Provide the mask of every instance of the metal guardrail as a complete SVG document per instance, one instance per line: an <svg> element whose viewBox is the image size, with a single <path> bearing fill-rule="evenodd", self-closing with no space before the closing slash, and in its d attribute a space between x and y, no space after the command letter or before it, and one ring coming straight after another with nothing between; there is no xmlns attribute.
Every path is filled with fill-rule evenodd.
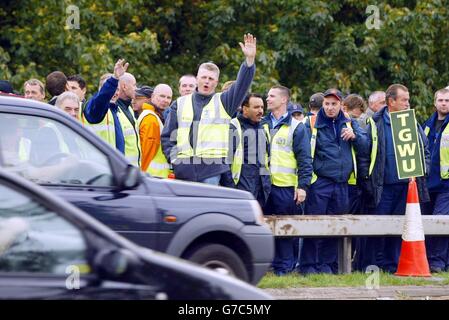
<svg viewBox="0 0 449 320"><path fill-rule="evenodd" d="M351 253L352 237L361 236L401 236L403 231L405 215L276 215L266 215L265 220L276 237L334 237L339 238L339 250L338 255L339 273L351 273ZM449 236L449 216L441 215L423 215L422 218L424 231L425 235L432 235Z"/></svg>

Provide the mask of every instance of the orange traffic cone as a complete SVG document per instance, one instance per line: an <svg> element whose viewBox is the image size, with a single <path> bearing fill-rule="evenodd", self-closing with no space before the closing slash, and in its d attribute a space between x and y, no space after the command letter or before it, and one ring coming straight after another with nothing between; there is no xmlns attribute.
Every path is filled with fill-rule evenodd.
<svg viewBox="0 0 449 320"><path fill-rule="evenodd" d="M431 277L426 253L423 228L416 182L414 178L409 182L405 218L401 250L397 271L394 275L401 276Z"/></svg>
<svg viewBox="0 0 449 320"><path fill-rule="evenodd" d="M172 172L169 173L167 178L170 179L175 179L175 174Z"/></svg>

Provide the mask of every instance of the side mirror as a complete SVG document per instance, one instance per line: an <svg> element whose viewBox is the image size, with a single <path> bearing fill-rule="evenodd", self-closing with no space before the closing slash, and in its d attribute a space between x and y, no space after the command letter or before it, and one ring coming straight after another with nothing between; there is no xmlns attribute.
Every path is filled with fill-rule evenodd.
<svg viewBox="0 0 449 320"><path fill-rule="evenodd" d="M121 181L120 182L120 186L121 190L132 189L138 186L141 180L141 173L140 168L134 167L136 166L129 165L126 169L125 173L122 177Z"/></svg>
<svg viewBox="0 0 449 320"><path fill-rule="evenodd" d="M118 278L124 275L133 271L139 264L139 259L133 253L128 250L124 249L101 249L96 255L94 259L94 267L95 269L101 277L112 278Z"/></svg>

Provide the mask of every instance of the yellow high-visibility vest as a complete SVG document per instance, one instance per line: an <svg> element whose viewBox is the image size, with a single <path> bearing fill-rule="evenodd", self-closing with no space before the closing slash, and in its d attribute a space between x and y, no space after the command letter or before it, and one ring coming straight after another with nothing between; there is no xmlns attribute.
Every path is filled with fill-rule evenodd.
<svg viewBox="0 0 449 320"><path fill-rule="evenodd" d="M369 172L368 171L369 176L371 176L373 169L375 165L378 147L378 140L377 127L375 122L371 117L367 119L367 123L369 122L371 130L372 145L370 157L370 161Z"/></svg>
<svg viewBox="0 0 449 320"><path fill-rule="evenodd" d="M449 125L446 125L446 126L442 133L441 132L440 149L440 175L441 179L449 179ZM430 129L427 125L424 130L424 133L428 136Z"/></svg>
<svg viewBox="0 0 449 320"><path fill-rule="evenodd" d="M290 125L283 124L270 140L270 166L271 180L273 185L281 187L298 187L298 179L297 174L298 170L296 158L293 149L293 134L300 122L293 118ZM264 124L264 128L268 136L271 136L269 130L268 124Z"/></svg>
<svg viewBox="0 0 449 320"><path fill-rule="evenodd" d="M132 124L120 108L118 107L117 115L121 125L124 136L125 148L125 157L134 165L140 167L140 142L138 133ZM112 111L109 109L103 120L97 124L92 124L87 121L81 112L80 118L83 125L90 129L114 148L116 148L115 128ZM133 112L131 108L130 112Z"/></svg>
<svg viewBox="0 0 449 320"><path fill-rule="evenodd" d="M181 97L177 99L177 117L178 121L177 138L177 158L188 158L196 156L202 158L224 158L227 156L229 147L229 130L231 118L225 110L220 98L221 93L215 93L208 104L204 106L202 112L198 126L198 132L195 150L190 143L189 139L191 127L193 123L193 98L192 94Z"/></svg>

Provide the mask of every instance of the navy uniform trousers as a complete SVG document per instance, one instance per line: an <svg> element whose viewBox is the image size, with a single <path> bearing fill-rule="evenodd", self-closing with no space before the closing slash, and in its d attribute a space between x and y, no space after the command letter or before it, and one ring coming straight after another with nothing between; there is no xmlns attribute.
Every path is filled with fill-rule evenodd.
<svg viewBox="0 0 449 320"><path fill-rule="evenodd" d="M296 264L297 258L295 251L299 249L294 243L298 241L298 237L289 237L281 238L277 237L275 240L275 256L272 265L275 274L282 275L292 271ZM297 213L296 205L294 200L294 187L280 187L273 185L266 204L263 210L265 214L282 215L292 215Z"/></svg>
<svg viewBox="0 0 449 320"><path fill-rule="evenodd" d="M426 244L427 256L432 273L433 272L447 271L449 268L449 238L445 237L426 237ZM449 215L449 192L442 193L430 193L431 201L422 205L423 214L444 215Z"/></svg>
<svg viewBox="0 0 449 320"><path fill-rule="evenodd" d="M348 213L349 202L348 195L348 186L347 182L341 183L336 183L329 179L321 177L320 177L311 185L306 199L305 210L305 215L335 215ZM313 273L338 273L338 242L337 238L304 238L303 245L301 252L300 264L298 272L306 274Z"/></svg>
<svg viewBox="0 0 449 320"><path fill-rule="evenodd" d="M364 271L369 265L375 265L384 271L392 273L396 272L401 248L402 239L399 237L364 237L359 240L361 241L358 254L358 262L359 270ZM386 184L383 186L383 190L380 201L376 208L370 208L367 210L367 214L374 215L405 215L408 186L407 182L402 184Z"/></svg>

